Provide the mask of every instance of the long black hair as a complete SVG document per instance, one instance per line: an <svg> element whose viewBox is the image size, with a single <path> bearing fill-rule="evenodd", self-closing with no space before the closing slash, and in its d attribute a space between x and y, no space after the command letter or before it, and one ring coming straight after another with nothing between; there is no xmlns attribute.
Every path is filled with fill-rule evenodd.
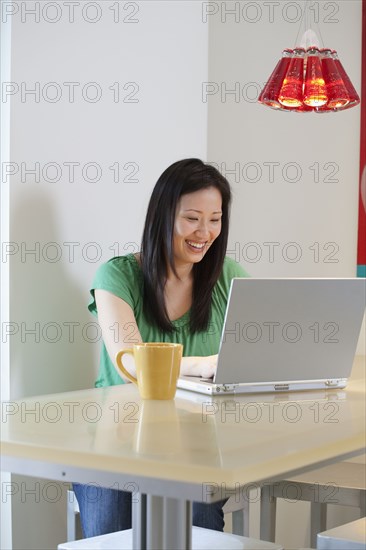
<svg viewBox="0 0 366 550"><path fill-rule="evenodd" d="M214 187L220 192L222 199L222 211L221 232L209 248L201 261L193 265L193 286L192 303L190 317L190 331L194 332L206 330L208 326L211 309L211 299L213 288L221 273L227 246L229 226L229 210L231 199L231 192L229 183L216 168L195 158L179 160L167 168L159 178L153 190L148 207L142 239L141 254L141 264L144 281L144 310L149 320L165 332L172 332L174 328L167 314L164 298L164 288L167 277L167 268L169 264L175 273L174 262L173 239L176 210L178 202L182 195L195 192L210 187Z"/></svg>

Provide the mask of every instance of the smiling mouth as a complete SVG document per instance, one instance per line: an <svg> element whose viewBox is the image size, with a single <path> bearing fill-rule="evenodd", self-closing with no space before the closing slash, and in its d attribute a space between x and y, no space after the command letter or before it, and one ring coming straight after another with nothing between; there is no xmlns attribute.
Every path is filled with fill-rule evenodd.
<svg viewBox="0 0 366 550"><path fill-rule="evenodd" d="M194 249L197 251L203 251L207 243L208 242L200 243L196 242L187 240L186 242L189 246L189 247Z"/></svg>

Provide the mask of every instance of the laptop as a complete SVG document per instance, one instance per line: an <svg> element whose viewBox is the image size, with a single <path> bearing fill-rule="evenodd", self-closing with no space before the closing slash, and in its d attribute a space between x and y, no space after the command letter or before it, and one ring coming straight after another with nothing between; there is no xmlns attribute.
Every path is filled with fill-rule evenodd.
<svg viewBox="0 0 366 550"><path fill-rule="evenodd" d="M234 278L231 284L219 349L217 370L213 379L204 379L192 376L181 376L178 381L178 388L210 395L218 395L327 389L345 387L351 371L365 308L365 279L285 278L275 279Z"/></svg>

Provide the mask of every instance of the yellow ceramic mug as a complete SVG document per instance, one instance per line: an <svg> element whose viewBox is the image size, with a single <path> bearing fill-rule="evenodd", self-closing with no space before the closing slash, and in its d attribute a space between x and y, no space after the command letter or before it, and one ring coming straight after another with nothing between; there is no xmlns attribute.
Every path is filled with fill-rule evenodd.
<svg viewBox="0 0 366 550"><path fill-rule="evenodd" d="M142 343L140 344L135 344L132 349L128 349L122 350L117 353L116 360L118 366L122 373L130 380L137 385L142 399L170 400L174 398L176 391L177 380L180 372L180 367L183 350L183 345L174 343ZM127 353L133 355L135 359L136 372L137 378L133 377L124 367L122 361L122 356Z"/></svg>

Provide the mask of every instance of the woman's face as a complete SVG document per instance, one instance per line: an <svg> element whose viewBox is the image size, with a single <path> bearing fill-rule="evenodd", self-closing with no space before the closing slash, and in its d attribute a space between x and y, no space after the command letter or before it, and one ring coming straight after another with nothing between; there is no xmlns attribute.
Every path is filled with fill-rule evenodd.
<svg viewBox="0 0 366 550"><path fill-rule="evenodd" d="M180 199L177 206L174 229L173 240L173 250L175 267L186 264L191 264L199 262L203 257L213 242L221 232L222 202L221 194L217 188L210 187L193 193L183 195Z"/></svg>

